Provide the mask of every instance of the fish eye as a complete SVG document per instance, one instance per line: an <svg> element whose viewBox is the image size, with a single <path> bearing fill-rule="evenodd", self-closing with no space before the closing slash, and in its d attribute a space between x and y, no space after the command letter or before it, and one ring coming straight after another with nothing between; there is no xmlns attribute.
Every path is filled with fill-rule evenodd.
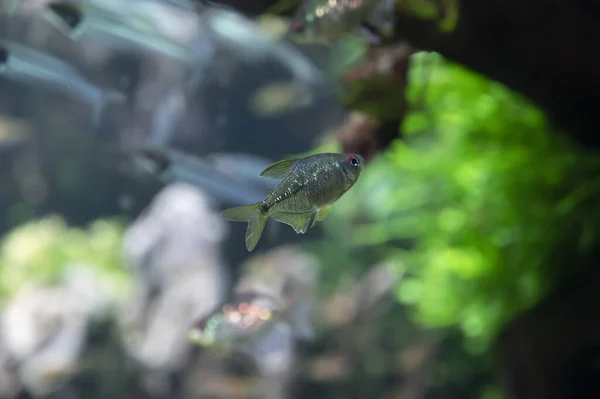
<svg viewBox="0 0 600 399"><path fill-rule="evenodd" d="M355 155L350 155L348 158L348 164L353 167L358 167L360 163L358 157L354 156Z"/></svg>
<svg viewBox="0 0 600 399"><path fill-rule="evenodd" d="M305 26L303 23L299 22L293 22L290 27L290 30L297 33L304 31L305 27Z"/></svg>

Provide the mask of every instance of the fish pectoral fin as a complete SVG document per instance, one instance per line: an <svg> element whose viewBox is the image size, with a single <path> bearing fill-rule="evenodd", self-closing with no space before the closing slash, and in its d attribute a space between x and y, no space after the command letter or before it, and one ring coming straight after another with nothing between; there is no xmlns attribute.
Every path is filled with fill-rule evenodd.
<svg viewBox="0 0 600 399"><path fill-rule="evenodd" d="M319 221L321 221L325 219L331 210L333 205L331 204L330 204L323 207L318 210L316 215L311 226L312 228Z"/></svg>
<svg viewBox="0 0 600 399"><path fill-rule="evenodd" d="M274 163L269 166L261 172L259 176L268 177L279 179L283 179L293 168L297 163L300 159L285 159L287 160L282 160Z"/></svg>
<svg viewBox="0 0 600 399"><path fill-rule="evenodd" d="M293 213L278 212L274 212L269 215L276 220L282 223L287 224L294 228L295 232L304 234L308 229L309 224L312 213L297 214Z"/></svg>

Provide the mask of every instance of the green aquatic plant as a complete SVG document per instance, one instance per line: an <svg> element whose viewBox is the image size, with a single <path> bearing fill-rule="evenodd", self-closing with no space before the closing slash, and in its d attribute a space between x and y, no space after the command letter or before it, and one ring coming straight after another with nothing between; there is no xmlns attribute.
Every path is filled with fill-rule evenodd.
<svg viewBox="0 0 600 399"><path fill-rule="evenodd" d="M598 241L597 227L600 216L590 204L598 200L600 189L596 176L600 168L600 159L597 154L586 152L552 130L542 112L526 100L499 84L443 59L435 54L417 54L414 58L415 65L420 65L419 57L438 57L432 74L425 75L416 67L410 69L410 83L406 95L414 110L407 115L400 129L403 136L368 166L353 191L340 200L324 227L329 237L342 236L350 248L384 248L383 252L408 272L397 288L397 298L413 310L415 320L430 328L458 327L466 337L470 350L485 350L491 340L507 322L520 312L533 306L550 291L556 282L557 270L583 262ZM425 107L416 107L422 100L427 78Z"/></svg>
<svg viewBox="0 0 600 399"><path fill-rule="evenodd" d="M451 32L455 30L459 19L459 0L395 0L395 11L412 17L425 20L436 21L440 31L445 32Z"/></svg>
<svg viewBox="0 0 600 399"><path fill-rule="evenodd" d="M3 237L0 246L0 298L14 294L23 286L29 284L57 284L69 266L80 265L94 269L110 280L117 292L121 292L128 279L128 273L122 268L121 253L121 246L124 229L123 224L117 220L97 220L86 229L69 227L60 216L51 216L29 222L15 228Z"/></svg>

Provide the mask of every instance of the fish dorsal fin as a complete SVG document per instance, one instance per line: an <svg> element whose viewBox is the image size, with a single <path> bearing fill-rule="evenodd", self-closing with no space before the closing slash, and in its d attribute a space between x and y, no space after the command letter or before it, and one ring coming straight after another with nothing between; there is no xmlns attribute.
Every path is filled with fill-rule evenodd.
<svg viewBox="0 0 600 399"><path fill-rule="evenodd" d="M297 163L298 163L299 159L285 159L287 160L282 160L274 163L267 167L259 176L268 177L279 179L282 179L289 174L289 173Z"/></svg>

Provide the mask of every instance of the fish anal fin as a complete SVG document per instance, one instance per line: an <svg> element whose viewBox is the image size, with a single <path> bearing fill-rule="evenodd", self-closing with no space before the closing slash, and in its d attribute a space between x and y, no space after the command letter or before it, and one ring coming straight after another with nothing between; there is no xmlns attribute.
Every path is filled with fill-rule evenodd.
<svg viewBox="0 0 600 399"><path fill-rule="evenodd" d="M247 249L250 252L255 248L261 236L268 218L269 216L257 210L252 216L248 222L248 225L245 237L245 241Z"/></svg>
<svg viewBox="0 0 600 399"><path fill-rule="evenodd" d="M319 221L321 221L325 219L331 210L333 205L331 204L330 204L323 207L318 210L316 215L311 226L312 227Z"/></svg>
<svg viewBox="0 0 600 399"><path fill-rule="evenodd" d="M294 228L295 232L304 234L308 230L310 219L313 213L305 213L301 214L280 212L274 212L270 215L276 220L282 223L287 224Z"/></svg>
<svg viewBox="0 0 600 399"><path fill-rule="evenodd" d="M293 168L297 163L300 159L285 159L287 160L282 160L274 163L267 167L259 176L268 177L279 179L283 179Z"/></svg>

